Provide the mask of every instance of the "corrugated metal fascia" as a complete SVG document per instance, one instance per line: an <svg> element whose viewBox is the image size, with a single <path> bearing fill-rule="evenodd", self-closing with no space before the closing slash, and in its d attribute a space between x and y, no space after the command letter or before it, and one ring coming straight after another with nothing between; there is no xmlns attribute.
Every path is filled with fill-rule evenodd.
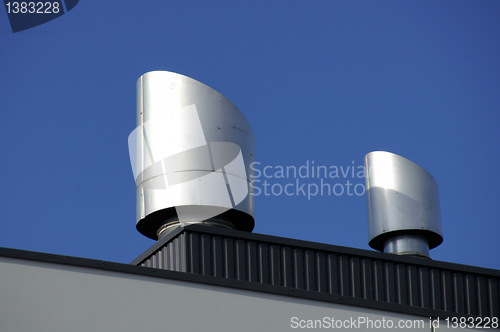
<svg viewBox="0 0 500 332"><path fill-rule="evenodd" d="M188 231L191 232L198 232L202 233L255 241L312 249L346 254L389 261L408 263L416 265L421 265L429 267L447 268L464 272L484 274L491 274L500 277L500 270L491 269L454 263L440 261L423 258L408 256L383 253L376 251L327 244L274 236L226 229L222 228L200 225L189 225L176 232Z"/></svg>
<svg viewBox="0 0 500 332"><path fill-rule="evenodd" d="M164 247L159 248L152 256L161 255L164 250L180 251L177 257L184 257L185 269L180 271L180 266L172 265L168 259L161 267L162 260L155 260L158 268L173 270L237 280L286 287L327 294L379 302L447 312L465 316L498 317L500 305L500 271L473 267L409 257L405 257L362 250L259 235L221 230L213 228L190 226L163 243ZM149 266L149 259L155 259L151 256L140 265Z"/></svg>

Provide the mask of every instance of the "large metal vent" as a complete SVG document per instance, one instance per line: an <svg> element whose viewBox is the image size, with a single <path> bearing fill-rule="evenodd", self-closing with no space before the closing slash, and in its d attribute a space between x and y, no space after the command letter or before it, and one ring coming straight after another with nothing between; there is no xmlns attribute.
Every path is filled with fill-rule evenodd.
<svg viewBox="0 0 500 332"><path fill-rule="evenodd" d="M409 160L392 153L381 151L369 152L365 157L367 200L369 227L369 245L373 248L380 251L402 255L411 255L429 257L429 250L441 244L443 240L441 226L438 187L435 180L426 170Z"/></svg>
<svg viewBox="0 0 500 332"><path fill-rule="evenodd" d="M252 231L254 226L252 186L250 182L252 169L250 166L254 159L254 137L250 126L244 116L233 103L213 89L191 78L175 73L163 71L153 71L140 76L137 85L137 127L129 137L129 148L133 171L137 187L137 229L147 237L157 239L176 227L196 223L201 223L241 230Z"/></svg>

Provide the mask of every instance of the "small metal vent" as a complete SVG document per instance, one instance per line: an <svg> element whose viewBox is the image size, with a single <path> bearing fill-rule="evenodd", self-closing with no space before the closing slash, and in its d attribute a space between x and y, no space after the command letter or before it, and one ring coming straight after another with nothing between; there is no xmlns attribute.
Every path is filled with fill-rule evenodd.
<svg viewBox="0 0 500 332"><path fill-rule="evenodd" d="M369 226L369 245L373 248L380 251L402 255L412 255L424 257L429 257L429 250L441 244L443 240L441 226L438 187L435 180L426 170L409 160L392 153L381 151L376 151L366 154L365 160L367 199Z"/></svg>

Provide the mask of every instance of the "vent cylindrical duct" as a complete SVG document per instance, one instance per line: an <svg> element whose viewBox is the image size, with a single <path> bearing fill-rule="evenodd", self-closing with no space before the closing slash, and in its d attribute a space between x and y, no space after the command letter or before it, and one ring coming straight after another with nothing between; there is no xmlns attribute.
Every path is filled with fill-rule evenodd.
<svg viewBox="0 0 500 332"><path fill-rule="evenodd" d="M195 80L180 74L164 71L153 71L142 75L137 82L137 128L129 135L129 149L136 186L137 210L137 229L144 235L156 240L175 227L195 223L200 223L247 231L252 231L254 227L251 165L254 160L254 138L250 125L237 107L221 94L209 87Z"/></svg>
<svg viewBox="0 0 500 332"><path fill-rule="evenodd" d="M403 255L411 255L429 257L429 250L441 244L443 240L441 228L441 222L438 189L437 183L431 175L423 168L411 161L398 155L383 151L369 152L365 157L365 166L367 202L369 225L369 245L374 249L385 252Z"/></svg>

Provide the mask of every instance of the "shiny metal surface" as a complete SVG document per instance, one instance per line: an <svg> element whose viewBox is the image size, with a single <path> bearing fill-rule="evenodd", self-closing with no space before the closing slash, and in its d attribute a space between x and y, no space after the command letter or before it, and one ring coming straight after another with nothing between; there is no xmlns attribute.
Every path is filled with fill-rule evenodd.
<svg viewBox="0 0 500 332"><path fill-rule="evenodd" d="M425 257L429 257L429 245L427 239L423 236L419 235L407 234L403 234L397 235L386 240L384 244L384 252L389 253L396 253L402 255L412 255Z"/></svg>
<svg viewBox="0 0 500 332"><path fill-rule="evenodd" d="M169 234L180 225L178 221L168 223L164 224L159 228L157 232L157 236L158 240L160 240L165 237ZM212 226L229 229L234 229L234 227L232 223L222 220L215 218L211 220L204 220L202 223L205 225Z"/></svg>
<svg viewBox="0 0 500 332"><path fill-rule="evenodd" d="M438 246L443 240L441 226L438 187L433 177L424 169L410 160L389 152L381 151L369 152L365 157L367 202L369 225L369 245L376 250L400 254L412 254L424 256L428 256L428 250Z"/></svg>
<svg viewBox="0 0 500 332"><path fill-rule="evenodd" d="M250 181L252 169L250 165L254 160L254 137L250 126L244 116L233 103L213 89L191 78L175 73L163 71L153 71L142 75L137 82L137 127L129 137L129 145L132 167L137 186L137 229L143 234L154 239L167 227L197 223L219 224L224 227L230 226L235 229L251 231L254 227L252 186Z"/></svg>

